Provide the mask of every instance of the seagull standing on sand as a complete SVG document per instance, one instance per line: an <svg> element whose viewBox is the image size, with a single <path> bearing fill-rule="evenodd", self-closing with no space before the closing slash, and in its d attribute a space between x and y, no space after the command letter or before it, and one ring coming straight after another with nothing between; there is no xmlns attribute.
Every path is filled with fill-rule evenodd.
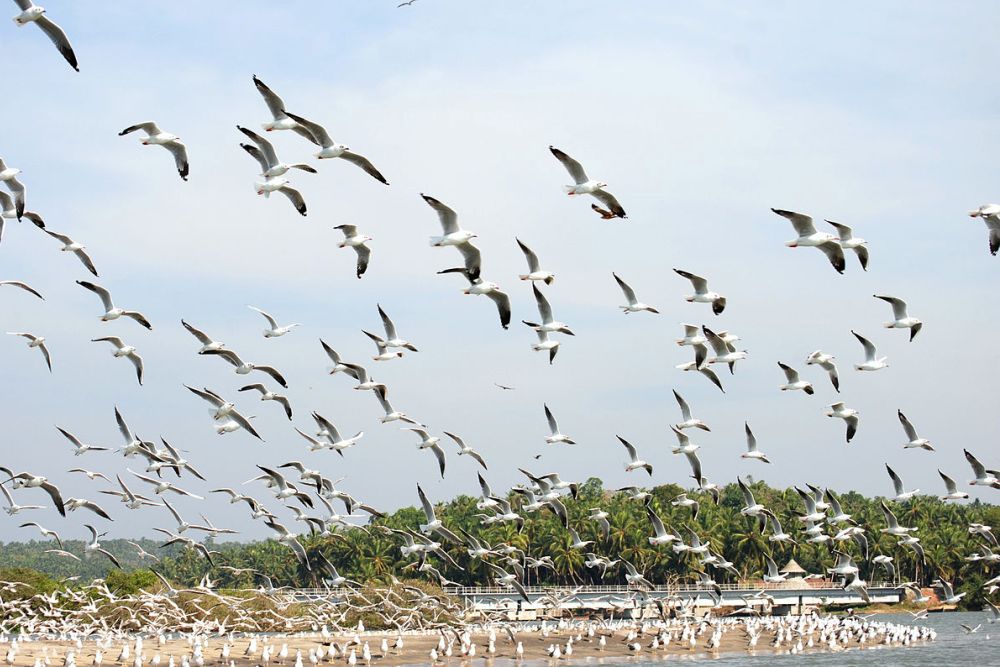
<svg viewBox="0 0 1000 667"><path fill-rule="evenodd" d="M347 247L353 248L357 255L356 268L356 275L359 280L367 269L369 264L372 250L366 243L374 239L370 236L359 234L357 226L353 225L343 224L333 228L342 232L344 236L344 240L338 244L339 249Z"/></svg>
<svg viewBox="0 0 1000 667"><path fill-rule="evenodd" d="M141 141L142 145L161 145L173 155L178 173L182 179L186 181L189 174L189 166L186 148L178 136L162 131L155 122L144 122L129 127L119 132L119 137L140 130L146 133L147 137Z"/></svg>
<svg viewBox="0 0 1000 667"><path fill-rule="evenodd" d="M84 281L76 281L78 285L94 293L99 296L105 309L105 312L100 319L105 322L115 320L124 316L132 319L147 329L151 330L152 326L143 314L137 311L124 310L115 306L108 290L100 286L90 282Z"/></svg>
<svg viewBox="0 0 1000 667"><path fill-rule="evenodd" d="M366 157L352 151L346 146L333 141L325 129L321 125L286 111L284 113L310 134L312 142L320 147L320 151L314 155L318 159L341 158L359 167L381 183L388 185L388 181L383 176Z"/></svg>
<svg viewBox="0 0 1000 667"><path fill-rule="evenodd" d="M878 358L876 348L871 341L852 330L851 332L863 346L865 353L865 361L859 364L855 364L856 371L876 371L888 367L887 358L885 357Z"/></svg>
<svg viewBox="0 0 1000 667"><path fill-rule="evenodd" d="M113 336L92 339L92 342L106 342L110 343L116 348L112 355L116 358L126 357L135 367L139 385L142 385L144 367L142 358L138 354L135 347L130 345L125 344L121 338Z"/></svg>
<svg viewBox="0 0 1000 667"><path fill-rule="evenodd" d="M569 196L589 194L600 201L609 210L613 217L625 219L627 215L624 209L613 195L605 190L607 183L589 178L580 163L561 150L550 145L549 150L564 167L574 181L574 185L563 185L563 191Z"/></svg>
<svg viewBox="0 0 1000 667"><path fill-rule="evenodd" d="M12 19L20 27L33 22L50 40L54 44L66 61L75 71L79 72L78 62L72 47L65 33L61 27L47 17L45 9L36 5L30 0L15 0L16 5L23 11Z"/></svg>
<svg viewBox="0 0 1000 667"><path fill-rule="evenodd" d="M923 325L921 321L908 315L906 302L895 297L880 295L872 295L876 298L887 302L892 305L894 321L882 324L885 328L910 329L910 339L911 343L921 329Z"/></svg>
<svg viewBox="0 0 1000 667"><path fill-rule="evenodd" d="M710 303L714 314L718 315L722 313L726 306L726 298L718 293L709 290L707 280L693 273L675 268L674 272L691 282L695 290L695 294L684 297L687 302Z"/></svg>
<svg viewBox="0 0 1000 667"><path fill-rule="evenodd" d="M613 271L613 276L626 299L628 305L620 306L625 314L646 311L656 314L660 312L654 307L638 301L635 293L633 289L615 273Z"/></svg>
<svg viewBox="0 0 1000 667"><path fill-rule="evenodd" d="M845 268L845 259L843 249L837 237L827 233L817 231L810 216L790 211L772 208L773 212L789 220L792 224L798 236L795 240L786 242L786 246L793 248L800 247L815 247L825 254L836 271L842 274Z"/></svg>
<svg viewBox="0 0 1000 667"><path fill-rule="evenodd" d="M51 373L52 370L50 354L45 344L46 338L25 332L7 332L8 335L23 337L29 341L28 348L38 348L41 352Z"/></svg>

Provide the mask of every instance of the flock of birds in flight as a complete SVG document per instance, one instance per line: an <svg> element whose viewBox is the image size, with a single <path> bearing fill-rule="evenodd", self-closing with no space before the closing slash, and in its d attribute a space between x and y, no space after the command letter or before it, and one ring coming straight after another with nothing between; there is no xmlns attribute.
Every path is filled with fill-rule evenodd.
<svg viewBox="0 0 1000 667"><path fill-rule="evenodd" d="M79 467L69 471L111 484L98 493L118 498L130 510L162 509L177 524L172 530L156 527L168 544L183 544L201 553L212 565L217 554L185 533L192 531L211 536L235 533L202 517L203 523L189 523L167 497L204 498L184 488L186 475L207 481L180 450L161 438L162 446L139 437L115 407L123 457L145 460L141 472L130 467L111 476ZM772 544L830 544L838 559L830 573L842 579L844 588L868 597L857 560L842 543L857 543L859 557L881 566L894 579L893 556L869 553L866 529L845 512L833 490L810 485L808 491L796 487L805 511L798 516L802 537L785 531L778 516L756 501L749 485L737 478L745 502L741 514L756 519ZM654 585L628 560L597 554L598 541L583 539L564 503L565 494L577 495L578 485L552 473L539 475L520 467L526 481L510 490L522 502L512 503L510 494L494 493L483 474L488 469L485 457L452 432L443 432L458 451L481 466L479 510L483 526L511 523L522 529L529 514L545 509L557 515L575 548L586 554L586 566L604 572L621 563L627 583L641 589ZM416 569L446 585L455 585L434 566L430 556L458 567L445 545L460 546L487 564L494 583L516 590L525 600L525 571L553 566L551 556L525 553L508 544L491 544L466 532L455 534L436 514L434 504L418 483L415 488L426 520L416 531L372 526L399 539L403 556L417 556ZM260 467L256 481L313 534L328 536L343 530L369 529L351 521L383 513L337 487L338 482L298 460ZM468 282L464 294L487 296L496 306L501 326L507 330L512 317L510 297L496 283L485 279L475 233L461 227L456 212L435 197L420 195L437 216L443 233L430 238L431 247L456 249L461 265L438 272L460 274ZM272 117L261 125L266 132L290 131L317 147L316 160L343 158L386 186L389 182L367 157L334 140L322 125L287 110L284 100L255 75L252 80ZM685 534L664 524L645 490L636 485L620 490L644 505L653 533L648 543L696 557L698 582L717 592L711 571L743 576L712 544L712 539L688 527ZM332 374L352 378L355 390L372 392L384 412L381 423L400 422L418 439L417 448L431 452L442 478L448 461L440 439L430 428L391 405L388 388L359 363L345 361L333 347L320 340ZM198 342L197 354L227 362L236 374L257 380L238 389L277 405L290 422L294 418L293 405L275 386L288 387L284 374L271 365L251 361L184 319L182 325ZM724 393L719 367L736 368L749 354L738 348L739 335L704 325L685 324L677 345L691 348L694 359L676 368L701 374ZM773 208L796 232L788 247L819 249L839 274L846 270L845 252L853 250L863 270L869 270L869 246L846 225L828 221L836 234L819 231L810 215ZM545 290L556 278L527 244L516 238L528 269L519 279L530 283L538 314L537 321L522 321L538 335L532 347L554 362L563 337L575 335L568 324L557 319ZM238 124L237 129L250 143L239 144L260 166L257 194L283 193L302 216L308 212L304 198L285 176L293 169L316 174L311 164L281 162L270 140ZM45 508L15 502L24 490L39 489L47 494L60 515L84 509L101 520L112 521L111 513L92 499L68 497L44 474L0 468L8 515ZM26 190L15 169L0 160L1 239L4 221L27 219L76 257L94 279L100 275L85 246L67 235L50 230L40 215L26 208ZM677 391L673 392L683 419L671 427L678 441L672 453L684 455L690 465L695 491L677 496L672 505L689 508L695 521L700 506L693 493L707 493L718 503L720 487L705 476L691 432L710 430ZM247 506L253 519L263 521L309 570L318 565L338 585L345 583L330 563L321 563L303 547L295 530L252 495L223 486L210 491ZM625 210L603 181L591 178L581 164L559 148L548 148L574 182L562 188L568 197L591 196L598 217L612 222L626 218ZM208 405L213 429L220 434L242 431L263 440L251 420L229 399L208 388L183 385ZM190 172L187 145L152 121L126 127L120 134L145 133L142 144L161 146L171 153L179 176L186 181ZM363 431L347 438L324 416L314 411L315 435L295 428L313 453L330 449L341 456L361 441ZM392 318L378 305L383 332L363 331L376 347L375 362L395 361L418 348L400 335ZM69 64L79 69L66 34L29 0L15 0L22 11L14 20L19 25L35 24L50 37ZM102 323L126 319L147 330L154 328L142 312L117 306L109 289L88 279L76 283L100 299ZM694 289L685 301L709 306L716 317L724 312L728 299L712 289L704 276L674 268ZM913 343L924 325L898 296L875 294L893 309L885 328L905 330ZM356 251L356 276L361 279L370 265L372 238L347 224L336 227L345 236L339 246ZM880 529L926 560L914 528L901 525L889 504L881 503L886 525ZM129 359L141 386L145 367L137 347L115 334L92 339L112 345L114 357ZM879 372L890 366L870 338L852 330L864 353L854 367L857 372ZM619 274L612 274L625 300L622 313L658 315L661 310L639 299L635 289ZM991 253L1000 249L1000 205L988 204L970 213L987 223ZM789 363L777 362L786 380L778 389L814 395L817 388ZM982 553L971 558L991 566L1000 561L991 527L973 523L968 530L983 537ZM975 478L969 484L1000 489L1000 473L964 451ZM835 392L841 392L839 370L834 357L818 349L803 361L824 370ZM849 444L861 424L859 412L838 400L824 414L844 421ZM897 415L907 438L903 448L935 451L900 410ZM573 438L562 431L552 411L544 405L549 445L574 445ZM104 532L89 524L85 555L98 554L118 566L118 560L100 544ZM291 333L298 323L282 325L271 314L250 306L266 320L265 339L279 339ZM108 447L92 445L61 426L56 426L78 456L107 451ZM624 470L654 472L635 445L618 436L629 459ZM28 332L11 332L39 351L51 373L54 364L44 337ZM63 549L60 535L32 520L23 524L60 545L49 551L70 560L80 556ZM887 464L894 491L889 503L903 503L916 495ZM771 463L746 423L746 460ZM946 501L968 499L952 477L939 469ZM606 538L610 530L607 513L597 506L587 517ZM1 280L0 287L16 287L42 300L44 295L21 280ZM775 584L785 579L769 556L763 581ZM955 603L963 597L943 581L943 603ZM987 581L991 593L1000 585L1000 576ZM338 513L333 503L342 502L346 513Z"/></svg>

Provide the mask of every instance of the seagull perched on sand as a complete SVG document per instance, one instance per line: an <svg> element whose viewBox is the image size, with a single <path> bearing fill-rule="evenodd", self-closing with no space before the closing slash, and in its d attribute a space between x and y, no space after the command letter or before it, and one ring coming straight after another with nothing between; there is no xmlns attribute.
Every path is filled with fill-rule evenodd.
<svg viewBox="0 0 1000 667"><path fill-rule="evenodd" d="M356 225L341 224L333 228L341 231L344 236L344 240L338 244L339 248L351 247L355 251L357 256L356 267L356 275L359 280L367 270L371 256L371 249L366 242L373 240L370 236L360 234Z"/></svg>
<svg viewBox="0 0 1000 667"><path fill-rule="evenodd" d="M22 12L12 19L20 27L32 23L39 27L56 47L67 62L75 71L79 72L78 62L72 47L65 33L61 27L47 17L45 9L36 5L30 0L14 0Z"/></svg>
<svg viewBox="0 0 1000 667"><path fill-rule="evenodd" d="M718 315L722 313L726 306L726 298L723 296L713 291L709 291L707 280L702 277L684 270L674 268L674 272L691 282L695 290L695 294L684 297L687 302L710 303L714 314Z"/></svg>
<svg viewBox="0 0 1000 667"><path fill-rule="evenodd" d="M311 141L320 147L320 151L314 155L318 159L341 158L359 167L381 183L388 185L388 181L383 176L366 157L352 151L346 146L333 141L326 130L319 124L284 110L286 115L307 131L311 136Z"/></svg>
<svg viewBox="0 0 1000 667"><path fill-rule="evenodd" d="M797 370L779 361L778 364L786 376L787 383L779 386L780 391L802 390L808 395L814 395L814 389L811 383L801 379Z"/></svg>
<svg viewBox="0 0 1000 667"><path fill-rule="evenodd" d="M877 357L877 349L871 341L852 330L851 332L863 346L865 353L865 361L859 364L855 364L856 371L876 371L888 367L887 357Z"/></svg>
<svg viewBox="0 0 1000 667"><path fill-rule="evenodd" d="M840 393L839 382L839 376L837 368L834 362L835 357L831 355L823 353L820 349L810 354L807 358L805 363L808 365L817 365L827 371L831 383L837 392Z"/></svg>
<svg viewBox="0 0 1000 667"><path fill-rule="evenodd" d="M913 448L921 448L930 451L935 451L929 440L919 437L914 427L901 411L897 409L897 415L906 435L910 439L903 445L904 449Z"/></svg>
<svg viewBox="0 0 1000 667"><path fill-rule="evenodd" d="M647 304L638 301L634 290L613 271L613 276L626 299L628 305L620 306L625 314L645 311L656 314L660 314L657 309Z"/></svg>
<svg viewBox="0 0 1000 667"><path fill-rule="evenodd" d="M846 407L843 402L838 402L830 405L828 410L824 414L829 417L843 419L847 425L846 440L849 444L856 433L859 422L859 414L856 410Z"/></svg>
<svg viewBox="0 0 1000 667"><path fill-rule="evenodd" d="M554 444L563 443L575 446L576 442L569 437L561 433L557 422L547 404L543 404L544 411L551 434L544 439L547 444Z"/></svg>
<svg viewBox="0 0 1000 667"><path fill-rule="evenodd" d="M818 232L815 228L813 220L810 216L790 211L772 208L773 212L789 220L792 224L798 236L795 240L786 242L786 246L794 248L799 247L815 247L824 253L837 272L843 274L845 267L845 259L843 249L837 237L825 232Z"/></svg>
<svg viewBox="0 0 1000 667"><path fill-rule="evenodd" d="M73 240L69 236L51 231L48 229L42 229L45 233L61 242L64 246L59 249L63 252L73 252L88 271L95 276L99 276L92 260L85 250L85 246Z"/></svg>
<svg viewBox="0 0 1000 667"><path fill-rule="evenodd" d="M182 179L186 181L189 174L189 164L185 145L181 142L179 137L173 134L165 132L159 128L155 122L144 122L129 127L118 133L120 137L139 130L145 132L147 136L141 141L142 145L161 145L173 155L178 173Z"/></svg>
<svg viewBox="0 0 1000 667"><path fill-rule="evenodd" d="M607 183L589 178L580 163L561 150L550 145L549 150L564 167L574 181L574 185L563 185L563 191L569 196L589 194L600 201L611 213L615 217L625 219L627 215L624 209L613 195L606 190Z"/></svg>
<svg viewBox="0 0 1000 667"><path fill-rule="evenodd" d="M991 254L995 256L1000 250L1000 205L996 204L986 204L973 211L968 212L971 217L980 217L985 223L988 230L988 243Z"/></svg>
<svg viewBox="0 0 1000 667"><path fill-rule="evenodd" d="M29 341L28 348L38 348L41 352L50 371L52 371L50 352L45 344L45 337L39 336L26 332L7 332L8 335L23 337Z"/></svg>
<svg viewBox="0 0 1000 667"><path fill-rule="evenodd" d="M519 274L519 279L525 281L541 281L548 285L555 281L555 274L541 269L537 255L527 246L523 242L516 238L517 243L525 257L528 265L528 274Z"/></svg>
<svg viewBox="0 0 1000 667"><path fill-rule="evenodd" d="M132 319L147 329L151 330L152 326L143 314L137 311L131 311L116 307L113 302L110 292L106 289L93 283L85 281L76 281L77 284L94 293L99 296L105 309L105 312L100 319L105 322L115 320L124 316Z"/></svg>
<svg viewBox="0 0 1000 667"><path fill-rule="evenodd" d="M883 324L884 328L910 329L910 339L911 343L921 329L923 325L921 321L908 315L906 302L895 297L880 295L872 295L876 298L888 302L892 307L894 320Z"/></svg>
<svg viewBox="0 0 1000 667"><path fill-rule="evenodd" d="M125 344L121 338L114 336L95 338L90 342L107 342L111 344L116 348L112 355L116 358L126 357L135 367L138 383L142 385L144 367L142 358L137 352L135 347L130 345Z"/></svg>
<svg viewBox="0 0 1000 667"><path fill-rule="evenodd" d="M264 317L268 324L268 328L263 331L264 338L274 338L283 336L288 333L294 328L303 325L296 323L283 326L279 326L274 318L268 313L252 305L248 305L248 308L257 312Z"/></svg>

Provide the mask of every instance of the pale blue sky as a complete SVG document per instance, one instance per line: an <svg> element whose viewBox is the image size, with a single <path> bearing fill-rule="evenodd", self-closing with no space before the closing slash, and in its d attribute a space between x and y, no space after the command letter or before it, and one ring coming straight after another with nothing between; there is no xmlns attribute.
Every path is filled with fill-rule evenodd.
<svg viewBox="0 0 1000 667"><path fill-rule="evenodd" d="M891 489L881 463L889 461L911 486L938 493L937 466L965 484L964 446L988 460L996 451L996 259L988 255L985 229L965 212L996 199L997 60L982 33L999 18L995 3L764 3L452 2L425 0L397 11L393 2L130 3L52 2L45 5L74 41L82 72L75 74L36 28L0 24L3 48L18 65L5 70L0 155L23 171L30 204L51 226L86 244L116 301L150 316L153 333L128 322L100 323L98 300L72 282L87 277L78 262L32 226L9 223L0 251L0 279L24 279L47 295L44 304L16 291L0 290L2 330L31 330L49 339L55 373L17 339L3 340L4 434L0 465L47 474L74 495L97 498L100 486L64 473L77 463L112 474L126 469L121 457L96 454L74 460L54 423L96 444L120 445L112 410L117 404L138 433L183 447L214 484L188 483L195 492L240 483L261 465L304 459L378 507L414 504L417 480L435 500L477 491L474 463L451 456L444 482L414 436L378 422L378 405L341 376L328 378L319 336L389 385L392 402L433 429L458 433L486 456L495 489L519 482L518 465L579 479L598 474L610 487L648 480L623 471L619 433L657 467L652 483L686 482L687 464L668 453L677 412L670 389L680 390L714 432L698 438L707 476L722 483L748 473L779 486L809 482L882 495ZM280 196L264 201L252 191L258 166L239 149L238 123L257 129L268 113L250 81L255 73L282 95L289 109L324 124L335 138L370 157L392 184L388 189L341 160L317 164L319 175L294 174L311 212L303 220ZM313 430L308 414L315 409L365 440L345 455L309 454L277 407L235 392L244 383L220 360L194 356L197 344L179 325L182 316L249 358L277 365L288 377L298 427ZM433 273L456 263L454 250L427 247L439 228L420 191L453 206L464 227L479 232L486 278L499 282L514 300L514 325L504 333L488 300L461 296L462 279ZM868 274L849 256L847 276L837 276L816 250L784 248L792 226L768 210L775 205L851 224L871 245ZM726 382L725 397L700 377L673 370L690 355L673 344L683 321L738 332L751 355ZM575 328L552 367L529 349L535 335L517 321L536 316L515 235L530 245L559 277L546 292L558 316ZM568 176L547 151L549 143L568 151L614 191L630 214L628 222L605 223L560 191ZM266 445L239 433L217 438L202 404L181 383L213 388L255 415ZM838 356L845 402L863 412L859 434L851 446L822 410L838 398L805 356L819 347ZM178 180L168 153L117 131L153 119L188 143L191 181ZM361 327L378 330L377 301L421 352L377 365ZM341 223L354 223L375 238L371 269L361 282L353 278L353 252L336 249ZM730 299L723 317L681 300L690 288L670 268L699 272ZM898 294L927 325L915 342L879 326L891 313L872 293ZM119 334L146 357L148 383L138 389L129 365L89 338ZM261 535L243 511L215 498L211 503L178 502L186 516L206 509L215 522ZM171 524L161 509L132 513L117 508L112 536L130 536ZM662 316L621 315L612 270L623 276ZM892 367L864 377L850 369L863 356L851 328L872 337ZM544 451L542 402L548 402L578 448ZM780 394L779 358L798 367L817 387L817 396ZM246 303L306 325L278 341L261 338L262 321ZM898 407L939 447L938 453L903 451ZM741 462L743 421L748 419L774 466ZM309 160L314 148L289 132L272 138L284 160ZM48 511L38 520L73 535L81 516L64 521Z"/></svg>

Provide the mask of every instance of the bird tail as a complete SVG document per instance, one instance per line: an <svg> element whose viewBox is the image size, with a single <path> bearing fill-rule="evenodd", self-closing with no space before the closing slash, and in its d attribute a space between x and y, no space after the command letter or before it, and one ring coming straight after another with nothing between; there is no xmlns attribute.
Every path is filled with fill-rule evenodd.
<svg viewBox="0 0 1000 667"><path fill-rule="evenodd" d="M571 196L575 194L575 186L573 185L562 185L564 193Z"/></svg>

